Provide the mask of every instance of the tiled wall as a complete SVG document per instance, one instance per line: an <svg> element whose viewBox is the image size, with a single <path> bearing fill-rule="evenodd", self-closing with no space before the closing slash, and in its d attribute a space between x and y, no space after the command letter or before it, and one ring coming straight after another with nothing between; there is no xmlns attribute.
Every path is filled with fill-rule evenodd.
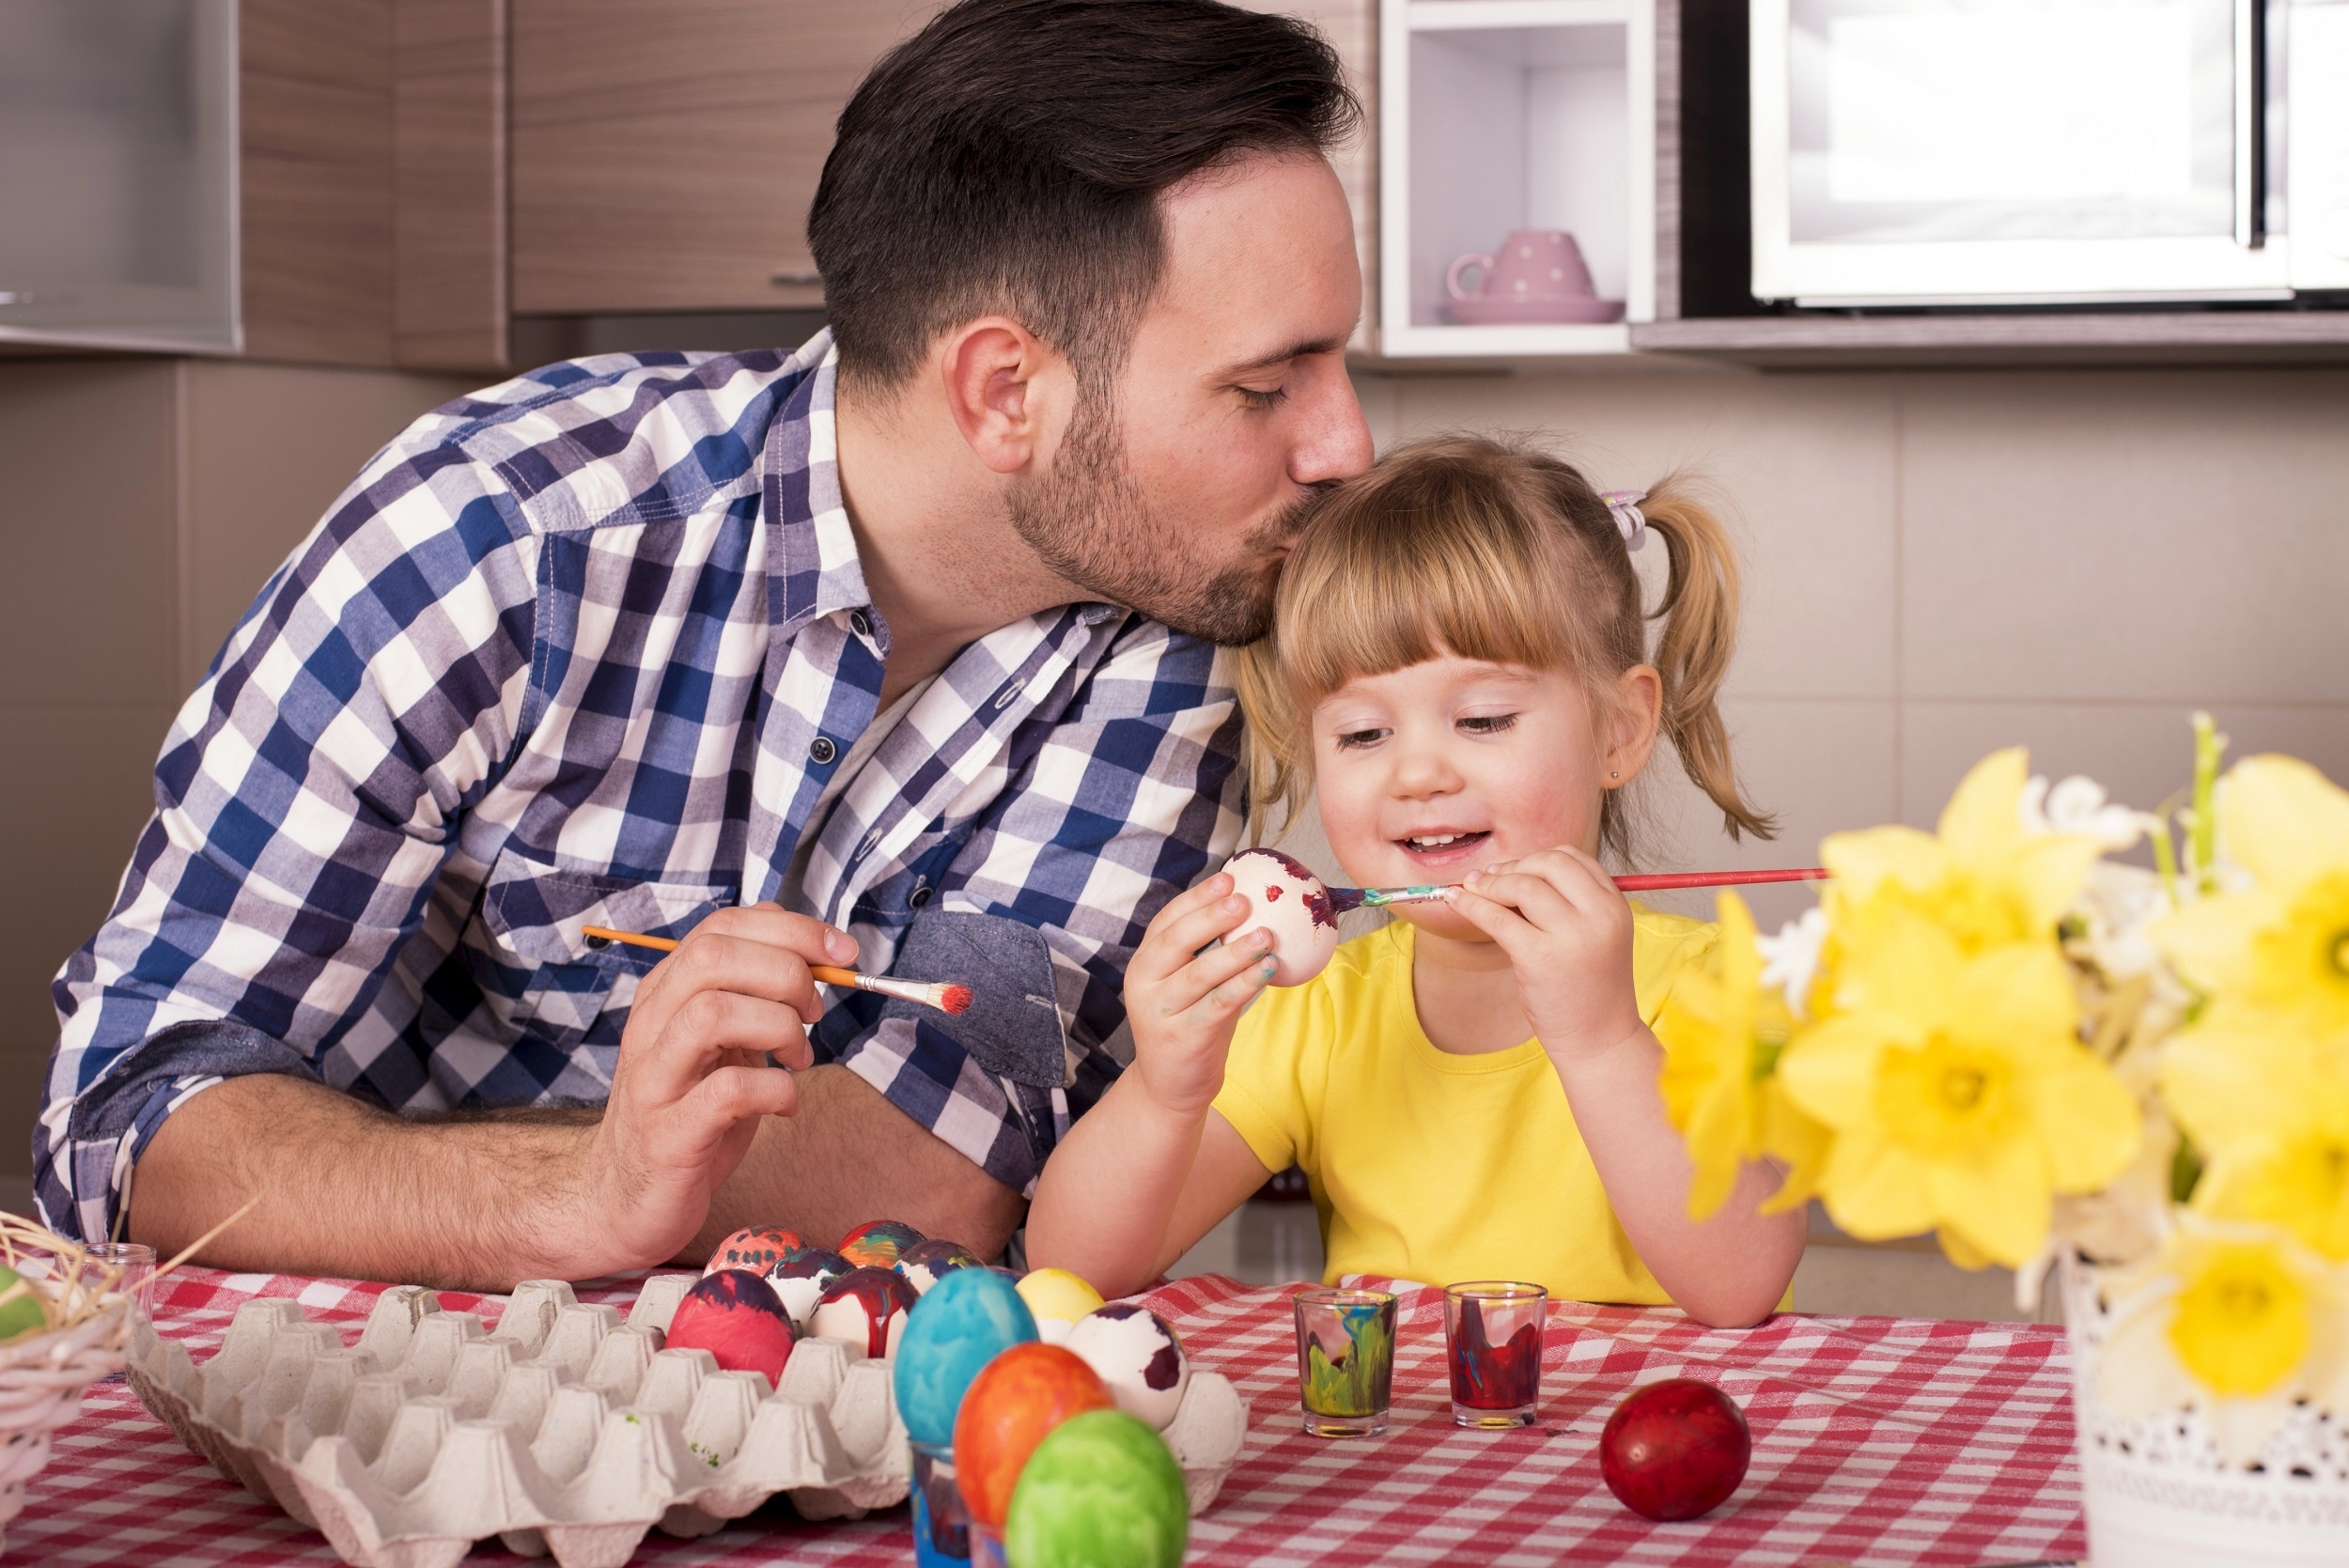
<svg viewBox="0 0 2349 1568"><path fill-rule="evenodd" d="M2282 369L1783 374L1707 370L1532 377L1363 377L1361 390L1382 447L1414 434L1456 428L1512 429L1548 442L1607 487L1637 487L1679 465L1703 471L1731 501L1749 565L1743 645L1725 705L1750 794L1784 818L1781 843L1730 846L1712 814L1668 763L1653 776L1657 868L1806 862L1825 831L1898 820L1929 826L1964 768L1995 746L2029 743L2037 770L2091 773L2128 801L2150 808L2185 783L2190 710L2211 708L2241 753L2288 749L2349 783L2349 371ZM1808 895L1792 890L1755 899L1766 919L1801 908Z"/></svg>
<svg viewBox="0 0 2349 1568"><path fill-rule="evenodd" d="M150 768L174 712L252 595L373 451L419 413L468 388L466 379L206 361L93 360L0 365L0 667L15 676L0 693L0 862L8 870L8 894L0 900L0 1203L21 1210L43 1064L55 1034L47 983L102 917L152 802Z"/></svg>

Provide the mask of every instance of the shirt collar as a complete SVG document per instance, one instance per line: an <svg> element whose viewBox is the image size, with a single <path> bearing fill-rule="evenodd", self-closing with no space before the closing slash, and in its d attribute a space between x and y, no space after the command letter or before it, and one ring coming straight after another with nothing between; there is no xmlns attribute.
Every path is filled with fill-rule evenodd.
<svg viewBox="0 0 2349 1568"><path fill-rule="evenodd" d="M870 607L870 598L840 484L834 407L838 352L827 327L794 354L795 364L812 367L792 390L769 430L764 456L762 504L767 522L777 530L780 548L770 552L770 600L786 630L824 615Z"/></svg>

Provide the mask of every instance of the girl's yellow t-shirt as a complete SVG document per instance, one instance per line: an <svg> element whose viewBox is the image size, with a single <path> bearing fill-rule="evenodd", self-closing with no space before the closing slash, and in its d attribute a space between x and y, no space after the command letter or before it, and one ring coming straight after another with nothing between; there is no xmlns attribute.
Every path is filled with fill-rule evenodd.
<svg viewBox="0 0 2349 1568"><path fill-rule="evenodd" d="M1366 1273L1440 1284L1483 1278L1543 1283L1554 1298L1649 1305L1670 1301L1616 1219L1555 1070L1536 1039L1481 1056L1445 1054L1429 1042L1416 1014L1411 978L1415 928L1401 920L1342 945L1323 973L1302 986L1265 992L1238 1023L1215 1106L1269 1171L1298 1164L1309 1177L1325 1243L1325 1282ZM1635 908L1633 970L1639 1014L1652 1024L1679 973L1703 959L1718 928L1688 919Z"/></svg>

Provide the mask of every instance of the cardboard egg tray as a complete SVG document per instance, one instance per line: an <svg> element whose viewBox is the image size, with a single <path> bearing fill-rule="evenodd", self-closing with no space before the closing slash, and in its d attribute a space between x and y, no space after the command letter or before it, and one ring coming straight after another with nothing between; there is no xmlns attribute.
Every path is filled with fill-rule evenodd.
<svg viewBox="0 0 2349 1568"><path fill-rule="evenodd" d="M197 1368L184 1346L139 1325L127 1374L135 1391L190 1449L257 1497L324 1534L344 1561L364 1568L453 1568L479 1541L495 1536L522 1556L552 1555L562 1568L619 1568L652 1527L683 1538L707 1534L782 1493L806 1519L855 1516L904 1501L910 1488L907 1434L894 1408L891 1366L839 1340L803 1339L773 1391L757 1373L720 1371L707 1350L662 1348L667 1323L696 1275L653 1277L623 1321L616 1307L582 1305L563 1281L524 1281L493 1329L474 1313L443 1312L432 1291L412 1285L384 1292L353 1347L333 1325L308 1323L294 1301L260 1298L241 1306L218 1354ZM1226 1379L1199 1372L1166 1436L1182 1464L1193 1513L1208 1505L1238 1455L1247 1409Z"/></svg>

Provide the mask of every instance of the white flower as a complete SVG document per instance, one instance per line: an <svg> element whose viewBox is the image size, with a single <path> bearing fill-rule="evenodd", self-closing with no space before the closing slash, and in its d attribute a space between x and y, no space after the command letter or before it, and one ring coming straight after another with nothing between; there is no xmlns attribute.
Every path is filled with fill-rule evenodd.
<svg viewBox="0 0 2349 1568"><path fill-rule="evenodd" d="M2021 800L2022 818L2028 831L2084 835L2097 839L2109 853L2131 848L2147 831L2158 831L2159 820L2108 800L2104 787L2083 775L2073 775L2051 786L2045 776L2032 776L2026 784Z"/></svg>
<svg viewBox="0 0 2349 1568"><path fill-rule="evenodd" d="M2108 978L2118 981L2156 972L2161 968L2161 954L2146 935L2154 924L2174 908L2170 893L2156 874L2144 868L2100 861L2092 867L2081 895L2070 910L2083 928L2077 944Z"/></svg>
<svg viewBox="0 0 2349 1568"><path fill-rule="evenodd" d="M1765 986L1777 986L1784 991L1790 1012L1797 1021L1807 1018L1807 999L1816 979L1829 925L1825 910L1814 906L1796 921L1785 924L1776 937L1757 936L1756 946L1765 960L1759 982Z"/></svg>

